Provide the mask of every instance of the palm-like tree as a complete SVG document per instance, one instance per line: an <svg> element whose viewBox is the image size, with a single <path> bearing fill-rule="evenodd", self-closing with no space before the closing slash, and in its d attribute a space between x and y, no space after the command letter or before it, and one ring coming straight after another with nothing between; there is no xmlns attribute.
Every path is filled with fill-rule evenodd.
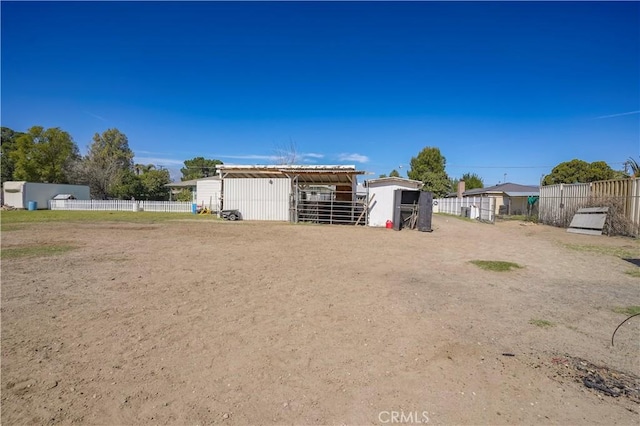
<svg viewBox="0 0 640 426"><path fill-rule="evenodd" d="M626 172L630 173L633 177L640 177L640 164L634 158L630 157L629 157L627 161L624 163L625 171Z"/></svg>
<svg viewBox="0 0 640 426"><path fill-rule="evenodd" d="M143 174L155 169L156 169L155 165L151 164L146 165L140 164L134 164L134 169L137 175Z"/></svg>

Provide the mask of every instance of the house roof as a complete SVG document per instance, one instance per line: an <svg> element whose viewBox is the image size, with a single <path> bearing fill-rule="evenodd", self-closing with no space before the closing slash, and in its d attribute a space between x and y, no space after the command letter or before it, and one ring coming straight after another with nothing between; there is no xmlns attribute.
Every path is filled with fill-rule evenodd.
<svg viewBox="0 0 640 426"><path fill-rule="evenodd" d="M398 177L386 177L382 178L370 179L365 181L368 186L374 185L395 184L405 186L414 187L417 189L423 188L424 184L422 181L414 180Z"/></svg>
<svg viewBox="0 0 640 426"><path fill-rule="evenodd" d="M340 184L350 184L354 181L354 176L363 174L366 172L356 170L354 165L219 165L217 167L220 173L223 178L278 178L297 177L298 183L313 184L327 184L331 185Z"/></svg>
<svg viewBox="0 0 640 426"><path fill-rule="evenodd" d="M462 196L470 196L486 194L497 194L504 193L509 196L522 196L539 195L539 186L522 185L508 182L507 183L499 184L494 186L469 190L464 192Z"/></svg>
<svg viewBox="0 0 640 426"><path fill-rule="evenodd" d="M539 189L538 191L534 191L528 192L524 191L518 192L505 192L506 195L510 197L524 197L535 196L539 196Z"/></svg>

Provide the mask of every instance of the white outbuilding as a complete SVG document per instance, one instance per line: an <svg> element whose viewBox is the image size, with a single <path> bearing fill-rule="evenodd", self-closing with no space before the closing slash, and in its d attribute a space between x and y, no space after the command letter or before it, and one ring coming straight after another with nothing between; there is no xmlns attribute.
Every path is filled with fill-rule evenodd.
<svg viewBox="0 0 640 426"><path fill-rule="evenodd" d="M3 184L3 204L20 209L25 209L29 206L35 209L48 209L50 200L51 200L60 193L78 200L90 200L90 186L82 185L42 183L37 183L22 181L8 181Z"/></svg>
<svg viewBox="0 0 640 426"><path fill-rule="evenodd" d="M353 224L362 216L363 204L356 196L357 175L365 173L355 169L355 165L219 165L223 193L222 200L223 210L239 210L244 220L261 220L340 224Z"/></svg>
<svg viewBox="0 0 640 426"><path fill-rule="evenodd" d="M219 211L221 207L222 191L222 181L220 176L214 176L182 181L174 182L164 185L171 189L171 198L173 198L183 190L190 190L192 194L192 202L202 208L207 208L211 211Z"/></svg>
<svg viewBox="0 0 640 426"><path fill-rule="evenodd" d="M425 185L420 181L396 177L386 177L384 178L373 179L365 181L365 186L368 190L369 209L368 210L368 225L374 227L385 227L388 220L393 222L394 212L394 194L397 189L418 191Z"/></svg>
<svg viewBox="0 0 640 426"><path fill-rule="evenodd" d="M222 180L218 175L213 177L207 177L196 180L195 201L197 205L215 212L219 211L221 206L222 188Z"/></svg>

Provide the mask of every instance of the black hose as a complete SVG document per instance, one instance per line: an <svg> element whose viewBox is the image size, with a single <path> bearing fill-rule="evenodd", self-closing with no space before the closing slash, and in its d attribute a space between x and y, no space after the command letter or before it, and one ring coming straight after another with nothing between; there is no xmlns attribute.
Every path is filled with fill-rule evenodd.
<svg viewBox="0 0 640 426"><path fill-rule="evenodd" d="M614 345L614 337L617 331L625 322L634 317L640 315L640 313L636 313L636 314L630 316L620 323L613 333L612 336L611 343L613 347Z"/></svg>

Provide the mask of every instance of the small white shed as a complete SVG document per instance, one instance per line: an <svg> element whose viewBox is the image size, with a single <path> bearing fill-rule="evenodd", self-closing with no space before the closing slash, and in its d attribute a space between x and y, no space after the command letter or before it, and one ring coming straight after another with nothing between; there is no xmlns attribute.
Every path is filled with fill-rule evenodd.
<svg viewBox="0 0 640 426"><path fill-rule="evenodd" d="M364 185L368 188L369 205L368 218L368 225L374 227L385 227L387 220L393 220L394 212L394 191L398 189L407 190L420 190L424 184L420 181L413 180L397 177L387 177L383 178L367 180Z"/></svg>
<svg viewBox="0 0 640 426"><path fill-rule="evenodd" d="M38 209L49 209L49 201L59 194L65 194L71 196L79 200L90 200L90 190L89 186L83 185L36 183L21 181L6 181L3 186L3 200L4 204L15 208L26 209L30 201L36 202Z"/></svg>
<svg viewBox="0 0 640 426"><path fill-rule="evenodd" d="M220 202L222 194L222 179L218 176L213 177L201 178L196 181L195 202L200 206L205 207L213 211L220 211Z"/></svg>

